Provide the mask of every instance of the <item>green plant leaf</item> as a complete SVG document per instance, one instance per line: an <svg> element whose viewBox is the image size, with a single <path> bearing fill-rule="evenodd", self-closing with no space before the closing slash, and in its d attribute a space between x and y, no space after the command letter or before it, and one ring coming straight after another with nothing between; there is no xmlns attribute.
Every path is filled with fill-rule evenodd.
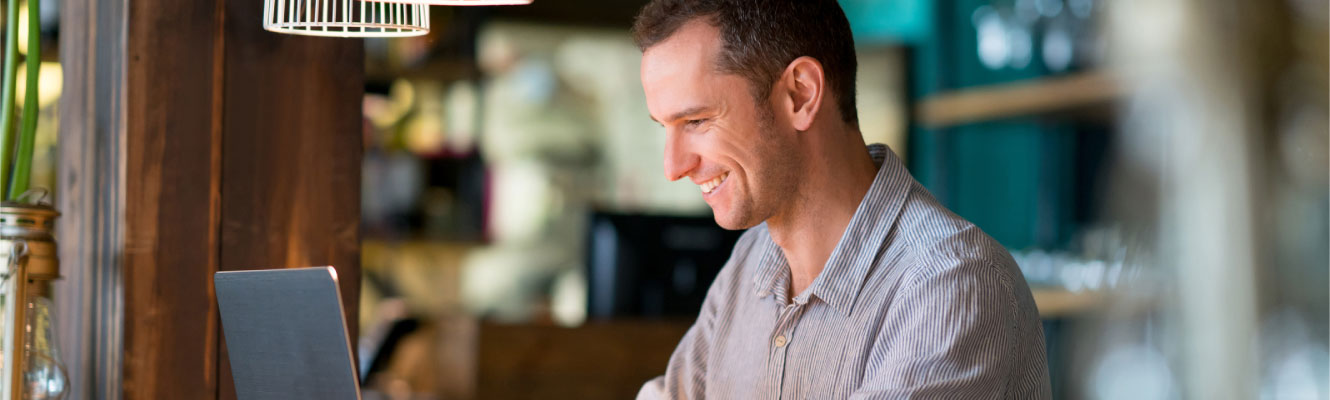
<svg viewBox="0 0 1330 400"><path fill-rule="evenodd" d="M5 23L5 41L3 61L3 73L0 83L0 198L8 198L3 189L7 189L10 176L10 168L13 157L14 133L14 108L17 60L18 55L17 44L19 0L9 0L6 6Z"/></svg>
<svg viewBox="0 0 1330 400"><path fill-rule="evenodd" d="M10 185L6 199L10 201L14 201L29 189L34 147L39 110L39 101L38 89L40 74L40 45L41 39L39 5L41 0L30 0L28 4L27 12L28 22L28 40L24 91L25 95L23 108L22 127L18 140L16 157L14 163Z"/></svg>

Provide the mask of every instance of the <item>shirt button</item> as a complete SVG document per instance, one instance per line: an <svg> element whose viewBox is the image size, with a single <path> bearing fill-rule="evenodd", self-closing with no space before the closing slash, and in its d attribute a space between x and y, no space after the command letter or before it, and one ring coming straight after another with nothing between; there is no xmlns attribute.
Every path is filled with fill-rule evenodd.
<svg viewBox="0 0 1330 400"><path fill-rule="evenodd" d="M784 335L780 335L775 338L775 342L774 343L776 347L783 347L786 343L787 345L787 340L785 336Z"/></svg>

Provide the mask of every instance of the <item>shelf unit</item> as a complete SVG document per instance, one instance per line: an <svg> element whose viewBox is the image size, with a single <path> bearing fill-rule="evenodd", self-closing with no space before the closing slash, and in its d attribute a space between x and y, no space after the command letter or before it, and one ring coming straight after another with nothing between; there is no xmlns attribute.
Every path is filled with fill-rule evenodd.
<svg viewBox="0 0 1330 400"><path fill-rule="evenodd" d="M970 88L939 94L923 99L917 106L915 117L920 124L929 128L937 128L1010 117L1068 111L1110 104L1125 93L1115 78L1105 71L1090 71L1064 75Z"/></svg>
<svg viewBox="0 0 1330 400"><path fill-rule="evenodd" d="M1077 315L1093 310L1101 304L1101 293L1086 291L1079 291L1075 292L1060 288L1032 288L1032 293L1041 317L1046 319Z"/></svg>

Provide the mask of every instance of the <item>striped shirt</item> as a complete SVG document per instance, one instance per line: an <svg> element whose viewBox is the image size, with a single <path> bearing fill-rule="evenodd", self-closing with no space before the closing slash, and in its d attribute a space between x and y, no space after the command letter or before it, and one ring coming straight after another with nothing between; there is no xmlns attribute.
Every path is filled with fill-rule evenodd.
<svg viewBox="0 0 1330 400"><path fill-rule="evenodd" d="M885 145L868 146L880 170L822 271L802 294L789 299L790 270L781 249L773 242L764 223L747 231L737 243L731 257L710 288L700 314L671 357L665 375L646 383L638 398L739 399L882 399L919 398L1047 399L1051 397L1042 328L1030 290L1008 251L979 229L941 206L910 174Z"/></svg>

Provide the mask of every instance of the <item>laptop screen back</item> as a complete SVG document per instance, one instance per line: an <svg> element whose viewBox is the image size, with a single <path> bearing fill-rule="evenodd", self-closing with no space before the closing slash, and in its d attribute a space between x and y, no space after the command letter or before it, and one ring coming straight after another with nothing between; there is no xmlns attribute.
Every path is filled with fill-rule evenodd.
<svg viewBox="0 0 1330 400"><path fill-rule="evenodd" d="M359 387L334 270L330 267L314 268L217 272L214 281L227 349L238 398L246 400L297 399L360 400Z"/></svg>

